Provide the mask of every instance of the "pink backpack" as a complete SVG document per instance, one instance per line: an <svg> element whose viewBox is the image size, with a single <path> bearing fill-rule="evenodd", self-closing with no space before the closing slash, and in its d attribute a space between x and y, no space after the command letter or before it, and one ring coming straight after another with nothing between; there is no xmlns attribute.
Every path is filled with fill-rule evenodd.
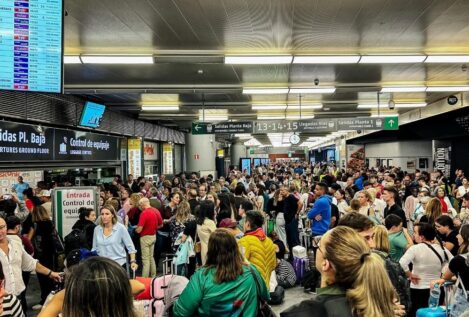
<svg viewBox="0 0 469 317"><path fill-rule="evenodd" d="M182 276L174 275L164 275L159 277L154 278L151 284L150 289L150 294L153 299L152 310L153 312L152 317L164 317L169 316L168 312L174 303L178 298L187 285L189 281L186 277Z"/></svg>

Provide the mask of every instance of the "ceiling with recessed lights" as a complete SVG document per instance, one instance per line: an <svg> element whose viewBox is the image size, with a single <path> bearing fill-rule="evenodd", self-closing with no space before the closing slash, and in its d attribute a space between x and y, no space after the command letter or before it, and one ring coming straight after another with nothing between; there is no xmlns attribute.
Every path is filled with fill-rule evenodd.
<svg viewBox="0 0 469 317"><path fill-rule="evenodd" d="M410 108L423 107L454 92L468 90L469 82L466 64L469 60L469 0L186 0L65 0L65 92L82 95L115 109L132 113L143 119L174 127L189 127L191 121L247 120L289 118L338 117L375 116L379 104L381 113L402 113ZM391 112L387 106L391 99L397 107ZM288 136L275 136L283 141ZM310 134L303 139L314 139Z"/></svg>

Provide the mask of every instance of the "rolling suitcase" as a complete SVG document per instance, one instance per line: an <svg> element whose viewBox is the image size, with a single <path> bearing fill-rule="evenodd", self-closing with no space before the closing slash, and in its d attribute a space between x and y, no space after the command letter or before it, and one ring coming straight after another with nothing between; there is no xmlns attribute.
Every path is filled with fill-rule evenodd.
<svg viewBox="0 0 469 317"><path fill-rule="evenodd" d="M294 257L293 261L293 265L297 279L297 284L301 283L302 280L305 273L306 268L309 267L308 259L306 258L300 258Z"/></svg>

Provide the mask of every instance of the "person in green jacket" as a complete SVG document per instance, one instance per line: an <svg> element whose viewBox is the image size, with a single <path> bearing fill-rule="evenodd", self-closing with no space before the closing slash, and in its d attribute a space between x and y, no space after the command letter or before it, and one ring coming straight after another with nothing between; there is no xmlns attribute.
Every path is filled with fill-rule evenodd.
<svg viewBox="0 0 469 317"><path fill-rule="evenodd" d="M207 316L257 316L258 296L267 301L270 297L269 292L260 274L254 266L244 263L235 238L225 229L218 229L210 235L206 264L193 275L189 283L173 306L173 316L178 317L192 316L196 315L200 317Z"/></svg>

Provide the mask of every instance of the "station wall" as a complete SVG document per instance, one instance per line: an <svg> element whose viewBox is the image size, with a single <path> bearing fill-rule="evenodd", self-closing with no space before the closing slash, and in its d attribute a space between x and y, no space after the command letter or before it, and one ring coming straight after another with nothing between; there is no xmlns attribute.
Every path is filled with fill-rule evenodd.
<svg viewBox="0 0 469 317"><path fill-rule="evenodd" d="M431 170L433 167L433 158L432 141L428 141L402 141L378 143L370 143L365 145L365 159L368 160L370 167L378 167L378 162L380 166L397 166L409 172L414 172L417 168L421 170Z"/></svg>

